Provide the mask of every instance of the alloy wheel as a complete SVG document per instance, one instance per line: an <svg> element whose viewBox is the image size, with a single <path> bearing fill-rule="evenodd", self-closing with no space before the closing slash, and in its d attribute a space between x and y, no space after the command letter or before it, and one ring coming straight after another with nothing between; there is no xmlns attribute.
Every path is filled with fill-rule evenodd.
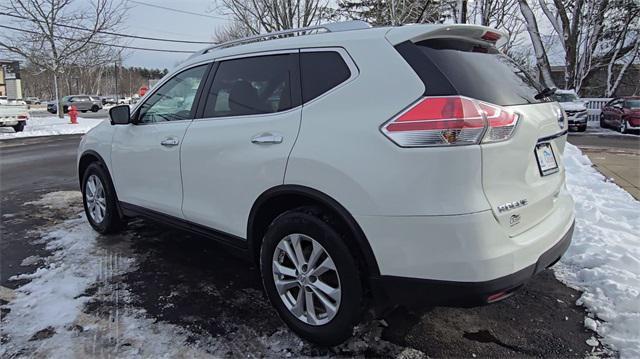
<svg viewBox="0 0 640 359"><path fill-rule="evenodd" d="M98 176L92 174L87 179L85 186L85 198L89 214L91 218L94 222L99 224L103 221L106 214L106 198L104 188Z"/></svg>
<svg viewBox="0 0 640 359"><path fill-rule="evenodd" d="M280 240L274 251L272 263L272 270L275 286L278 294L289 311L297 318L307 324L315 326L326 324L334 318L339 309L341 298L340 278L333 259L321 244L309 236L302 234L290 234Z"/></svg>

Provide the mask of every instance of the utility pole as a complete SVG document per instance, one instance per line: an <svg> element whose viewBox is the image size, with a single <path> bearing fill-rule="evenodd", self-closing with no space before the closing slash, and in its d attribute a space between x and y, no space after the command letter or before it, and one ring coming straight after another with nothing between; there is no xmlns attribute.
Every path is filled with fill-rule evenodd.
<svg viewBox="0 0 640 359"><path fill-rule="evenodd" d="M466 23L467 13L467 6L468 8L467 0L460 0L460 16L459 23L463 24Z"/></svg>
<svg viewBox="0 0 640 359"><path fill-rule="evenodd" d="M114 73L115 79L115 90L116 102L120 101L119 100L119 96L118 85L118 63L119 62L115 61Z"/></svg>

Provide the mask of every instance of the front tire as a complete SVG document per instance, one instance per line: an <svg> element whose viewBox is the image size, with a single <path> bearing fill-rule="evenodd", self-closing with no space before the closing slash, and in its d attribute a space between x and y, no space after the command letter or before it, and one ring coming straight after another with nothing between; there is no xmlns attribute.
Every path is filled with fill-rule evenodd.
<svg viewBox="0 0 640 359"><path fill-rule="evenodd" d="M362 308L362 288L357 265L346 244L345 239L335 227L324 221L321 213L311 208L303 207L283 213L273 221L263 239L260 255L260 263L262 279L266 294L283 321L300 336L312 342L327 346L337 345L351 336L354 327L360 319Z"/></svg>
<svg viewBox="0 0 640 359"><path fill-rule="evenodd" d="M109 177L105 169L95 161L84 172L82 184L83 203L87 219L92 227L98 232L102 234L115 233L122 230L125 223L119 214L117 206L117 198Z"/></svg>
<svg viewBox="0 0 640 359"><path fill-rule="evenodd" d="M606 128L606 125L604 119L604 115L602 114L600 114L600 127L602 128Z"/></svg>
<svg viewBox="0 0 640 359"><path fill-rule="evenodd" d="M624 134L628 132L628 124L626 120L622 119L621 122L619 129L620 133Z"/></svg>
<svg viewBox="0 0 640 359"><path fill-rule="evenodd" d="M100 109L99 108L97 105L93 105L91 109L91 111L95 113L96 112Z"/></svg>
<svg viewBox="0 0 640 359"><path fill-rule="evenodd" d="M25 127L25 122L23 121L19 121L17 125L13 126L14 131L17 132L21 132L23 131Z"/></svg>

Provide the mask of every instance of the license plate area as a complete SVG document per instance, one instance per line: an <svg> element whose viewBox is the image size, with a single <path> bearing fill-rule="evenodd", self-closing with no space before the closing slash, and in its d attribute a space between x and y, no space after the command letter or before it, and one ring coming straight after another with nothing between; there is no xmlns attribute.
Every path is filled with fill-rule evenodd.
<svg viewBox="0 0 640 359"><path fill-rule="evenodd" d="M558 172L559 170L556 158L551 143L546 142L537 144L535 150L535 154L538 166L541 176L546 176Z"/></svg>

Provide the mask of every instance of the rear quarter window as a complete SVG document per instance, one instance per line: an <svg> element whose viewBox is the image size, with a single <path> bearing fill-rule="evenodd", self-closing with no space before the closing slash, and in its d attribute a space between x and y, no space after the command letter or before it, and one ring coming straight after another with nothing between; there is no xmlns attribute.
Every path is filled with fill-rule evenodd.
<svg viewBox="0 0 640 359"><path fill-rule="evenodd" d="M351 77L351 73L349 68L340 54L334 51L319 51L317 52L302 52L300 55L300 60L302 87L302 94L303 102L305 103L316 98L342 83Z"/></svg>
<svg viewBox="0 0 640 359"><path fill-rule="evenodd" d="M540 84L510 58L498 51L495 47L467 40L451 39L431 39L415 43L407 42L397 45L396 48L419 76L425 85L425 95L461 95L503 106L529 104L552 101L547 98L538 99L534 98L543 88Z"/></svg>

